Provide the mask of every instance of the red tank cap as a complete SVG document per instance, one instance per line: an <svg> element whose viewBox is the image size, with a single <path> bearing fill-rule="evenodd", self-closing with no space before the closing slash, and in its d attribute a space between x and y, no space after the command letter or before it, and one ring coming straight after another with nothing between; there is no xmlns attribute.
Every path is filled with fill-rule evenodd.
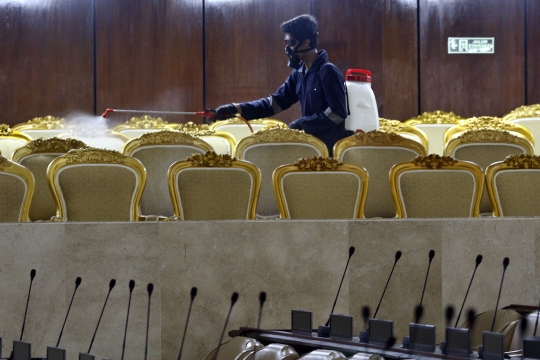
<svg viewBox="0 0 540 360"><path fill-rule="evenodd" d="M371 72L367 70L357 69L348 69L346 73L346 80L348 81L352 81L371 82L372 77L371 76Z"/></svg>

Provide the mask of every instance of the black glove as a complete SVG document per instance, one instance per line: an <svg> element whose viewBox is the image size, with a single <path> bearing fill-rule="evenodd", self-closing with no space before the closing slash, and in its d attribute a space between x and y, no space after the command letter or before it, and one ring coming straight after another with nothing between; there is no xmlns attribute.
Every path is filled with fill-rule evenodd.
<svg viewBox="0 0 540 360"><path fill-rule="evenodd" d="M215 116L216 120L225 120L235 116L234 115L238 113L238 111L235 105L231 103L232 104L228 104L220 106L215 110Z"/></svg>
<svg viewBox="0 0 540 360"><path fill-rule="evenodd" d="M303 119L297 119L289 124L289 128L298 130L302 130L303 129L301 125L301 120Z"/></svg>

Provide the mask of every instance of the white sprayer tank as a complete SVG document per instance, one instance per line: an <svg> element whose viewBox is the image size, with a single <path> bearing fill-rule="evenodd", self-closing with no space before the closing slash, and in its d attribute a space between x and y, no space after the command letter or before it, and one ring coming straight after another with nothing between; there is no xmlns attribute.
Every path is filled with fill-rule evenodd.
<svg viewBox="0 0 540 360"><path fill-rule="evenodd" d="M379 130L379 119L377 106L375 97L371 87L371 74L369 70L354 69L350 69L346 72L345 83L347 88L348 100L348 106L350 113L345 121L345 128L354 132L361 130L365 132L375 130Z"/></svg>

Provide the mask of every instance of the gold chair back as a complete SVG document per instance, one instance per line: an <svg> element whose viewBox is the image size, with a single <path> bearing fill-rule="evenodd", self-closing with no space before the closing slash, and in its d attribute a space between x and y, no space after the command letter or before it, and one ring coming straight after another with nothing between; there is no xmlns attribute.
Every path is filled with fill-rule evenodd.
<svg viewBox="0 0 540 360"><path fill-rule="evenodd" d="M32 221L45 220L49 220L56 215L56 205L49 184L47 177L47 168L54 159L66 153L71 150L86 147L84 143L78 140L72 139L61 139L54 137L53 138L32 140L28 144L14 151L12 160L26 167L32 172L35 179L35 190L30 209L30 218Z"/></svg>
<svg viewBox="0 0 540 360"><path fill-rule="evenodd" d="M136 159L122 154L116 151L92 148L74 149L53 160L47 170L47 175L57 207L57 215L65 221L139 221L139 204L146 181L146 172L144 166Z"/></svg>
<svg viewBox="0 0 540 360"><path fill-rule="evenodd" d="M260 169L262 176L262 181L261 192L257 209L257 216L260 218L276 218L280 215L273 188L272 175L275 169L282 165L294 163L300 158L308 158L316 156L328 157L328 152L327 148L323 142L314 136L306 134L302 131L290 129L287 127L278 126L267 128L259 131L241 140L237 145L237 158L254 163Z"/></svg>
<svg viewBox="0 0 540 360"><path fill-rule="evenodd" d="M483 116L481 117L474 117L459 121L459 123L451 127L445 131L444 138L445 148L450 140L454 138L456 134L465 132L471 130L480 130L487 129L505 131L520 134L533 144L534 144L534 138L531 132L523 126L514 123L510 121L495 117Z"/></svg>
<svg viewBox="0 0 540 360"><path fill-rule="evenodd" d="M167 177L167 173L171 165L180 160L184 160L196 153L203 154L208 151L213 150L211 146L202 140L196 137L186 133L166 129L158 132L153 132L144 134L127 142L123 151L124 155L133 157L139 160L145 166L147 173L147 183L141 201L140 207L142 215L150 215L173 216L174 212L169 192L169 187Z"/></svg>
<svg viewBox="0 0 540 360"><path fill-rule="evenodd" d="M376 217L393 218L396 214L388 179L389 171L395 164L408 161L420 155L427 155L424 146L418 142L401 136L395 133L385 133L378 131L371 131L366 133L360 132L338 141L334 147L335 158L345 163L360 166L366 169L369 175L369 186L364 215L368 218Z"/></svg>
<svg viewBox="0 0 540 360"><path fill-rule="evenodd" d="M34 191L35 185L34 178L30 170L21 165L11 161L7 158L0 155L0 187L2 190L2 200L0 203L0 222L30 222L29 214L30 206Z"/></svg>
<svg viewBox="0 0 540 360"><path fill-rule="evenodd" d="M129 120L122 124L117 125L112 128L112 132L118 133L122 134L126 136L130 139L136 138L146 133L153 132L161 131L168 128L171 124L159 117L153 117L146 115L139 117L133 117Z"/></svg>
<svg viewBox="0 0 540 360"><path fill-rule="evenodd" d="M270 344L262 349L256 352L256 356L251 355L248 359L252 360L254 357L259 360L295 360L299 358L299 355L293 347L289 345L280 344L274 343L276 344Z"/></svg>
<svg viewBox="0 0 540 360"><path fill-rule="evenodd" d="M59 138L73 138L82 141L90 147L117 151L121 152L126 142L130 140L128 136L112 131L103 126L97 125L94 126L90 125L80 125L75 127L71 127L68 132L58 135Z"/></svg>
<svg viewBox="0 0 540 360"><path fill-rule="evenodd" d="M364 208L367 196L368 182L368 175L366 170L356 165L345 164L332 158L313 157L300 159L295 164L279 166L273 173L273 183L281 219L353 219L364 218Z"/></svg>
<svg viewBox="0 0 540 360"><path fill-rule="evenodd" d="M484 185L484 178L482 170L478 165L465 161L460 161L448 156L441 156L432 154L427 156L419 156L413 160L395 165L390 171L390 185L396 209L396 215L400 218L435 218L458 217L478 217L480 203Z"/></svg>
<svg viewBox="0 0 540 360"><path fill-rule="evenodd" d="M244 121L239 118L235 117L224 121L216 121L210 125L210 129L216 131L225 132L231 134L234 138L237 144L244 138L252 134L249 128ZM268 126L283 126L288 127L285 123L279 120L266 118L267 119L262 119L250 120L249 122L254 132L261 130Z"/></svg>
<svg viewBox="0 0 540 360"><path fill-rule="evenodd" d="M33 139L43 138L46 139L58 136L58 135L67 131L68 125L64 118L55 117L50 115L43 117L37 117L20 124L13 126L13 130L21 132L29 136Z"/></svg>
<svg viewBox="0 0 540 360"><path fill-rule="evenodd" d="M424 132L428 139L429 148L428 149L428 154L437 154L442 155L444 152L444 133L447 129L456 124L461 120L465 119L451 112L446 112L438 110L431 112L425 112L417 117L410 118L403 123L418 129Z"/></svg>
<svg viewBox="0 0 540 360"><path fill-rule="evenodd" d="M483 129L479 130L472 130L461 133L457 133L449 140L445 149L445 155L453 157L457 159L470 161L478 165L484 170L491 164L507 157L508 155L525 153L534 154L533 144L519 133L489 129ZM484 192L480 208L481 214L492 213L492 209L487 191Z"/></svg>
<svg viewBox="0 0 540 360"><path fill-rule="evenodd" d="M398 120L391 120L380 118L379 121L379 131L383 132L387 132L396 133L406 138L416 141L420 143L424 146L426 152L429 147L429 143L427 135L421 130L415 127L406 124Z"/></svg>
<svg viewBox="0 0 540 360"><path fill-rule="evenodd" d="M10 128L9 125L4 124L0 124L0 154L10 159L13 152L17 149L27 144L27 143L33 139L29 136L18 131L16 131Z"/></svg>
<svg viewBox="0 0 540 360"><path fill-rule="evenodd" d="M533 135L534 139L540 138L540 104L533 104L535 105L522 106L515 109L509 113L503 116L503 120L510 121L516 124L526 127ZM535 142L535 154L540 155L540 141Z"/></svg>
<svg viewBox="0 0 540 360"><path fill-rule="evenodd" d="M232 135L226 132L213 130L206 124L194 124L192 121L184 124L171 124L168 128L188 133L201 139L211 145L214 151L218 154L227 154L235 157L236 140Z"/></svg>
<svg viewBox="0 0 540 360"><path fill-rule="evenodd" d="M261 184L261 175L256 166L248 162L234 159L228 155L219 155L212 151L202 154L196 154L184 161L178 161L169 168L168 175L169 190L172 201L175 217L182 220L212 220L253 219L257 218L255 212Z"/></svg>
<svg viewBox="0 0 540 360"><path fill-rule="evenodd" d="M486 177L486 187L493 210L493 216L540 216L540 192L537 185L540 181L540 157L528 154L521 154L519 155L510 155L503 161L496 162L490 165L485 171Z"/></svg>

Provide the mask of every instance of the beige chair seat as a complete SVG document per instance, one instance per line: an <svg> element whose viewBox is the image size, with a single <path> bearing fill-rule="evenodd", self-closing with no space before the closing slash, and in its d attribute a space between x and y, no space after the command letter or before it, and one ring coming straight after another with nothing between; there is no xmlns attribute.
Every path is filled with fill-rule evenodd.
<svg viewBox="0 0 540 360"><path fill-rule="evenodd" d="M428 154L433 154L444 155L444 134L447 129L456 124L461 120L465 119L451 112L446 112L438 110L431 112L423 112L420 116L408 119L404 122L405 124L416 128L424 132L427 136L429 144L427 151Z"/></svg>

